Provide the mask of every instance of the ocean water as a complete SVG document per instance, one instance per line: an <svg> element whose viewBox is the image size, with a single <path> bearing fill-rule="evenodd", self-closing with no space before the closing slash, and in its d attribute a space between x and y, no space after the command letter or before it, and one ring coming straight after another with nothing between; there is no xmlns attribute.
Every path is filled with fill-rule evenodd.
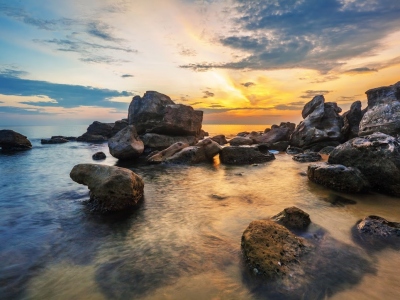
<svg viewBox="0 0 400 300"><path fill-rule="evenodd" d="M352 238L352 228L359 219L372 214L381 216L393 221L400 221L400 199L378 194L354 195L337 193L312 183L299 173L306 171L307 165L293 161L286 153L277 154L274 161L254 166L228 166L220 164L217 157L213 163L189 166L175 165L149 165L133 162L120 162L109 155L107 145L74 142L58 145L40 145L40 138L48 138L53 135L77 136L83 133L87 126L52 127L41 126L11 128L28 136L34 146L32 150L12 154L0 153L0 299L276 299L276 295L254 284L242 259L240 248L241 235L251 221L271 217L287 207L295 205L309 213L313 224L322 228L329 238L328 243L334 248L326 256L335 263L331 269L313 275L307 288L298 299L400 299L399 275L400 259L397 248L390 247L366 250ZM83 204L89 197L87 188L72 181L69 176L72 167L79 163L97 163L127 167L141 176L146 184L144 200L135 211L125 214L102 216L90 213ZM241 131L262 130L269 126L203 125L210 135L224 133L229 136ZM91 155L98 151L106 152L107 160L92 162Z"/></svg>

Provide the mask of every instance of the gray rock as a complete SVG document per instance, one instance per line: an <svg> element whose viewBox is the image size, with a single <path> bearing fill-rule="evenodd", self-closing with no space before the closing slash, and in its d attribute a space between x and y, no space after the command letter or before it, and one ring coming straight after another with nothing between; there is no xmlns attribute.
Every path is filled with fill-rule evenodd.
<svg viewBox="0 0 400 300"><path fill-rule="evenodd" d="M119 131L116 135L109 139L108 144L109 150L111 155L119 159L130 159L139 157L143 153L144 149L144 144L140 139L138 135L134 126L130 125Z"/></svg>
<svg viewBox="0 0 400 300"><path fill-rule="evenodd" d="M98 121L94 121L87 129L87 132L77 138L77 141L86 142L103 142L108 140L112 135L112 130L114 126L114 123L103 123Z"/></svg>
<svg viewBox="0 0 400 300"><path fill-rule="evenodd" d="M69 142L70 141L64 138L58 137L53 137L50 139L41 139L41 144L60 144Z"/></svg>
<svg viewBox="0 0 400 300"><path fill-rule="evenodd" d="M290 146L286 149L286 153L292 155L299 154L304 152L305 151L301 148Z"/></svg>
<svg viewBox="0 0 400 300"><path fill-rule="evenodd" d="M322 159L321 155L315 152L309 152L305 153L300 153L293 156L292 159L296 161L304 163L305 162L314 162L318 161Z"/></svg>
<svg viewBox="0 0 400 300"><path fill-rule="evenodd" d="M400 223L395 222L391 222L381 217L371 215L357 222L356 227L360 235L373 237L380 238L389 238L393 237L400 238Z"/></svg>
<svg viewBox="0 0 400 300"><path fill-rule="evenodd" d="M220 145L224 145L228 143L226 139L225 135L220 134L222 135L217 135L211 138L212 140L216 142Z"/></svg>
<svg viewBox="0 0 400 300"><path fill-rule="evenodd" d="M279 126L275 125L273 125L269 131L260 135L259 136L254 138L254 143L260 144L261 143L274 143L282 141L289 141L290 137L293 132L295 128L295 124L294 123L286 122L282 122Z"/></svg>
<svg viewBox="0 0 400 300"><path fill-rule="evenodd" d="M124 119L116 121L112 127L112 129L110 137L114 136L116 134L123 129L128 126L128 121L127 119Z"/></svg>
<svg viewBox="0 0 400 300"><path fill-rule="evenodd" d="M139 96L134 96L130 105L128 114L129 124L135 126L139 134L150 133L156 133L170 135L185 135L197 136L200 134L203 115L203 111L195 111L192 107L174 103L168 96L154 91L147 91L142 98Z"/></svg>
<svg viewBox="0 0 400 300"><path fill-rule="evenodd" d="M161 150L165 149L178 142L181 142L190 145L194 145L199 141L193 136L173 136L163 135L152 133L147 133L143 135L142 134L141 138L146 148Z"/></svg>
<svg viewBox="0 0 400 300"><path fill-rule="evenodd" d="M400 196L400 145L398 140L392 137L382 133L375 133L368 136L355 138L343 144L336 147L331 153L328 160L329 164L341 164L348 167L358 168L367 179L374 190L382 193L386 193L391 195Z"/></svg>
<svg viewBox="0 0 400 300"><path fill-rule="evenodd" d="M274 143L269 147L273 150L276 150L282 152L286 151L287 147L288 149L289 143L288 141L281 141L279 142Z"/></svg>
<svg viewBox="0 0 400 300"><path fill-rule="evenodd" d="M150 154L147 158L147 162L152 163L160 163L164 162L171 157L176 153L187 147L189 147L189 144L181 142L177 142L172 145L166 149L165 149L161 151L155 151Z"/></svg>
<svg viewBox="0 0 400 300"><path fill-rule="evenodd" d="M341 132L343 136L344 141L346 141L355 137L358 137L359 128L360 122L363 116L363 112L361 109L361 103L360 101L356 101L351 105L350 110L346 112L342 115L344 124L341 130Z"/></svg>
<svg viewBox="0 0 400 300"><path fill-rule="evenodd" d="M221 163L228 164L242 165L243 164L254 164L267 162L275 159L275 156L267 151L260 151L259 146L227 146L222 149L220 156Z"/></svg>
<svg viewBox="0 0 400 300"><path fill-rule="evenodd" d="M14 151L27 150L32 148L32 144L31 143L27 138L27 137L19 133L12 130L0 130L0 146L2 149L2 151Z"/></svg>
<svg viewBox="0 0 400 300"><path fill-rule="evenodd" d="M251 145L254 143L252 139L248 137L237 136L233 138L229 141L229 144L232 146Z"/></svg>
<svg viewBox="0 0 400 300"><path fill-rule="evenodd" d="M195 164L207 161L206 155L203 147L191 146L189 146L176 153L172 156L170 158L166 159L166 162L170 163L183 164Z"/></svg>
<svg viewBox="0 0 400 300"><path fill-rule="evenodd" d="M327 146L323 148L317 153L321 154L328 155L336 148L333 146Z"/></svg>
<svg viewBox="0 0 400 300"><path fill-rule="evenodd" d="M293 207L285 208L283 211L276 215L272 217L272 221L273 220L279 224L284 226L290 229L298 229L303 230L307 228L311 222L309 215L309 214L298 208L294 206Z"/></svg>
<svg viewBox="0 0 400 300"><path fill-rule="evenodd" d="M370 186L368 181L365 177L357 168L347 167L337 164L317 163L308 165L307 175L310 181L319 184L337 191L350 193L354 193L365 192L369 190Z"/></svg>

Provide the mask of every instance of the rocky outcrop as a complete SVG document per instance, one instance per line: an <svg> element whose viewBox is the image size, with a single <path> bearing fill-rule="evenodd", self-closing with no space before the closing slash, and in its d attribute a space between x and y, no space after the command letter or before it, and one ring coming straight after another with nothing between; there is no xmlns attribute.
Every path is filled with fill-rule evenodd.
<svg viewBox="0 0 400 300"><path fill-rule="evenodd" d="M370 187L368 180L364 176L357 168L347 167L337 164L317 163L308 165L307 175L310 181L319 184L337 191L351 193L355 193L364 192L368 191Z"/></svg>
<svg viewBox="0 0 400 300"><path fill-rule="evenodd" d="M382 133L375 133L368 136L355 138L335 148L331 153L328 160L329 164L340 164L349 167L358 168L366 178L370 184L372 189L379 192L397 196L400 196L400 145L398 140L392 137Z"/></svg>
<svg viewBox="0 0 400 300"><path fill-rule="evenodd" d="M342 140L341 130L343 126L343 120L339 113L341 112L341 108L336 105L338 104L331 102L325 102L325 98L321 95L315 97L303 107L302 115L304 119L296 128L290 138L290 145L301 148L309 148L314 144L329 141L336 141L338 142ZM319 151L320 149L315 150Z"/></svg>
<svg viewBox="0 0 400 300"><path fill-rule="evenodd" d="M129 124L135 126L139 134L150 133L156 133L176 136L177 135L183 135L198 136L200 133L203 116L203 111L195 111L192 107L174 103L168 96L154 91L147 91L143 97L137 96L133 97L132 101L129 107L128 118Z"/></svg>
<svg viewBox="0 0 400 300"><path fill-rule="evenodd" d="M300 153L293 156L292 159L296 161L304 163L305 162L313 162L320 161L322 158L320 154L315 152L308 152L304 153Z"/></svg>
<svg viewBox="0 0 400 300"><path fill-rule="evenodd" d="M279 142L274 143L269 146L272 150L276 150L282 152L286 151L287 147L288 149L289 143L288 141L281 141Z"/></svg>
<svg viewBox="0 0 400 300"><path fill-rule="evenodd" d="M116 123L106 123L95 121L87 128L87 132L77 138L77 141L86 142L104 142L113 136L119 131L126 127L128 122L124 119L114 122Z"/></svg>
<svg viewBox="0 0 400 300"><path fill-rule="evenodd" d="M361 120L359 128L359 136L369 135L375 132L380 132L394 136L398 135L400 131L400 81L394 85L376 88L366 91L368 102L368 109Z"/></svg>
<svg viewBox="0 0 400 300"><path fill-rule="evenodd" d="M260 146L253 145L255 146L228 146L223 148L220 154L220 159L221 163L228 164L233 164L238 165L247 164L262 163L270 161L275 159L275 156L267 151L260 150Z"/></svg>
<svg viewBox="0 0 400 300"><path fill-rule="evenodd" d="M186 147L172 156L165 161L170 163L187 164L194 164L204 162L212 161L214 156L215 156L220 152L222 148L219 144L214 141L210 139L205 139L194 146Z"/></svg>
<svg viewBox="0 0 400 300"><path fill-rule="evenodd" d="M189 147L189 144L181 142L177 142L172 145L166 149L165 149L161 151L156 151L156 153L152 155L150 154L148 158L147 157L147 162L152 163L160 163L164 162L176 153L187 147Z"/></svg>
<svg viewBox="0 0 400 300"><path fill-rule="evenodd" d="M101 160L106 159L106 156L104 152L96 152L96 153L92 155L92 159L95 160Z"/></svg>
<svg viewBox="0 0 400 300"><path fill-rule="evenodd" d="M342 115L344 124L341 130L341 132L343 136L344 141L346 141L353 138L358 137L359 128L360 122L363 116L363 112L361 109L361 103L360 101L356 101L351 105L350 110L346 112Z"/></svg>
<svg viewBox="0 0 400 300"><path fill-rule="evenodd" d="M128 126L128 119L123 119L115 122L112 128L111 135L110 137L114 136L116 134L123 129Z"/></svg>
<svg viewBox="0 0 400 300"><path fill-rule="evenodd" d="M113 212L128 209L136 206L143 196L144 183L142 179L133 172L127 169L113 166L100 165L94 164L81 164L74 166L70 174L71 179L78 183L88 186L90 193L90 200L88 203L91 210L101 212Z"/></svg>
<svg viewBox="0 0 400 300"><path fill-rule="evenodd" d="M174 144L179 142L184 143L190 145L194 145L198 142L195 136L171 136L163 135L152 133L147 133L141 136L141 140L143 141L145 148L149 148L155 150L162 150L167 148Z"/></svg>
<svg viewBox="0 0 400 300"><path fill-rule="evenodd" d="M70 141L66 139L61 137L53 137L50 139L41 139L41 144L60 144L69 142Z"/></svg>
<svg viewBox="0 0 400 300"><path fill-rule="evenodd" d="M27 137L19 133L12 130L0 130L0 146L3 152L4 151L14 151L27 150L32 148L32 146L31 142L27 139Z"/></svg>
<svg viewBox="0 0 400 300"><path fill-rule="evenodd" d="M213 137L211 137L212 140L216 142L220 145L224 145L228 143L226 139L225 135L217 135Z"/></svg>
<svg viewBox="0 0 400 300"><path fill-rule="evenodd" d="M119 159L130 159L139 157L143 153L144 149L144 144L140 139L138 135L134 126L133 125L129 125L117 133L116 135L109 139L108 144L109 150L111 155Z"/></svg>
<svg viewBox="0 0 400 300"><path fill-rule="evenodd" d="M304 230L310 225L311 221L309 215L309 214L298 208L294 206L293 207L285 208L283 211L276 215L272 217L272 220L279 224L280 224L290 229Z"/></svg>
<svg viewBox="0 0 400 300"><path fill-rule="evenodd" d="M259 144L264 143L270 144L282 141L289 141L289 139L294 130L296 125L294 123L286 122L282 122L279 126L275 125L273 125L269 131L259 136L254 139L255 143Z"/></svg>
<svg viewBox="0 0 400 300"><path fill-rule="evenodd" d="M237 136L233 138L229 141L229 143L232 147L233 146L252 145L253 144L253 140L252 139L248 137Z"/></svg>

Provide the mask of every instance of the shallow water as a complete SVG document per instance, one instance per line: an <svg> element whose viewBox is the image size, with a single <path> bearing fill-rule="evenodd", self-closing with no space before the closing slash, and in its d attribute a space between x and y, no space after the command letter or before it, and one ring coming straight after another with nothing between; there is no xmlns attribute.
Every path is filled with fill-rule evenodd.
<svg viewBox="0 0 400 300"><path fill-rule="evenodd" d="M337 247L337 270L328 274L329 279L323 274L315 274L315 281L325 289L312 294L314 286L310 285L305 298L321 298L321 293L331 299L399 299L398 271L400 264L398 250L389 247L375 251L366 251L352 240L351 227L361 218L371 214L378 215L393 221L400 221L400 199L377 194L359 195L339 194L312 183L299 173L306 170L307 165L293 161L289 155L279 153L274 161L254 166L227 166L219 164L217 158L214 163L191 166L167 165L149 165L119 162L108 154L107 144L98 145L74 142L58 145L41 145L39 138L46 138L52 135L78 135L84 131L85 126L73 129L18 128L20 132L31 138L33 150L12 154L0 154L0 299L273 299L274 295L254 286L241 259L240 246L241 235L251 221L271 217L286 207L295 205L309 213L313 222L326 230L330 238L327 243ZM84 201L88 199L88 188L72 181L69 177L70 170L77 163L92 163L91 154L103 150L107 155L107 159L98 163L128 167L141 176L145 183L145 197L137 210L124 215L100 216L92 214L85 209ZM237 128L214 126L204 128L212 134L222 133L233 134ZM263 129L250 126L249 131ZM356 275L351 269L360 270Z"/></svg>

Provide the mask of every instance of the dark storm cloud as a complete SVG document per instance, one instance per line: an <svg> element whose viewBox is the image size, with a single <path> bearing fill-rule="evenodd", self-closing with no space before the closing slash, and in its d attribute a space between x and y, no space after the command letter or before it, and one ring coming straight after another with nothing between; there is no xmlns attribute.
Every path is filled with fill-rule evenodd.
<svg viewBox="0 0 400 300"><path fill-rule="evenodd" d="M358 56L371 53L378 47L381 39L391 33L397 31L400 25L400 1L382 0L378 2L370 0L356 0L351 2L339 0L236 0L237 17L233 19L235 25L231 30L234 34L221 37L219 41L223 45L243 52L247 54L245 58L235 61L220 63L205 62L201 63L193 63L181 66L183 68L189 68L199 72L212 68L245 69L261 70L289 68L303 68L314 69L324 73L335 67L342 65L345 60Z"/></svg>
<svg viewBox="0 0 400 300"><path fill-rule="evenodd" d="M85 86L62 84L54 83L43 81L23 79L15 77L11 77L6 74L0 74L0 94L6 95L27 96L46 96L56 101L52 102L22 102L25 104L37 106L51 106L69 108L83 106L94 106L120 109L127 110L129 103L113 102L108 100L111 98L118 97L128 97L133 96L133 93L125 91L121 92L114 90L94 88L89 86Z"/></svg>

